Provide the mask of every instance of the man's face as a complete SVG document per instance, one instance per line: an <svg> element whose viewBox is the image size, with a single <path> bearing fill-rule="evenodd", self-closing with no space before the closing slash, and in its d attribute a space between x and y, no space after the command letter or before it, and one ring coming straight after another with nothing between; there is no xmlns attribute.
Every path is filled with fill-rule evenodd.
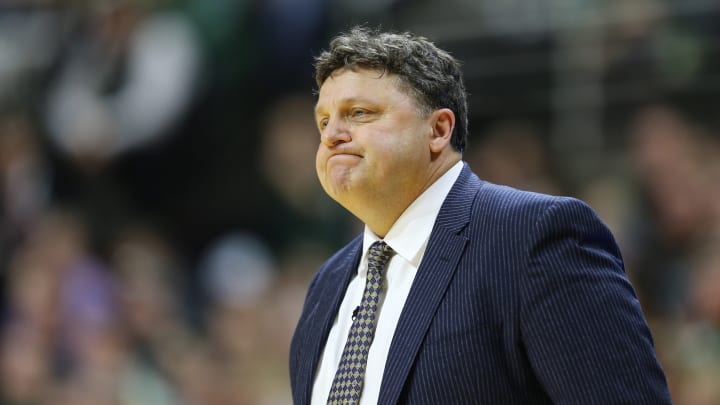
<svg viewBox="0 0 720 405"><path fill-rule="evenodd" d="M319 179L326 192L334 199L358 216L357 210L368 204L377 204L411 202L428 186L431 153L429 145L433 132L429 117L422 114L417 102L400 86L396 75L382 74L376 70L344 68L336 71L325 81L320 89L315 115L321 138L316 157L316 167Z"/></svg>

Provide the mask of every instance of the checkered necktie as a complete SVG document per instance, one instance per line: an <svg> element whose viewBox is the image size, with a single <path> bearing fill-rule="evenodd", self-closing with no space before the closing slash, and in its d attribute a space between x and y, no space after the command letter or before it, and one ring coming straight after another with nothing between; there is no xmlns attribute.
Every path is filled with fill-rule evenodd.
<svg viewBox="0 0 720 405"><path fill-rule="evenodd" d="M383 242L378 241L371 245L369 252L367 277L363 297L358 310L354 313L353 321L328 398L328 404L358 404L362 389L369 349L372 342L377 321L376 315L383 277L382 272L387 262L394 252L390 247Z"/></svg>

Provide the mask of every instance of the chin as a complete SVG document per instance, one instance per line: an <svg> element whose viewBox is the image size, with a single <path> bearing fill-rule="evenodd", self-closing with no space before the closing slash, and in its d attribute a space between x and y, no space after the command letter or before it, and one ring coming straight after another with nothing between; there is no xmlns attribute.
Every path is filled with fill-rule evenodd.
<svg viewBox="0 0 720 405"><path fill-rule="evenodd" d="M328 195L336 201L341 202L347 199L351 196L351 188L346 184L342 184L340 185L335 185L327 188L326 191Z"/></svg>

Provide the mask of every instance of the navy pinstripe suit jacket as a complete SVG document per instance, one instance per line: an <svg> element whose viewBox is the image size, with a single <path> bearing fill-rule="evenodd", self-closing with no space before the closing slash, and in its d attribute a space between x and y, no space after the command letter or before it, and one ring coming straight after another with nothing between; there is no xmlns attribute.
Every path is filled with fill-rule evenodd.
<svg viewBox="0 0 720 405"><path fill-rule="evenodd" d="M578 200L524 192L480 181L466 165L442 206L392 340L380 391L379 404L480 404L497 405L520 404L670 404L670 397L663 372L655 356L651 336L634 292L624 272L622 261L612 235L590 208ZM360 261L362 238L358 237L328 260L313 278L291 346L290 369L293 400L298 405L309 403L317 364L346 288Z"/></svg>

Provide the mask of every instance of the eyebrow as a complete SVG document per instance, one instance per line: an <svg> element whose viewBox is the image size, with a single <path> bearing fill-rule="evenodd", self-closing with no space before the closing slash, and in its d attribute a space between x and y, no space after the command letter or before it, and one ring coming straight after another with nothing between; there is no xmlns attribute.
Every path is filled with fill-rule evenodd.
<svg viewBox="0 0 720 405"><path fill-rule="evenodd" d="M340 104L353 104L355 103L370 104L374 105L378 102L362 97L349 97L340 100ZM314 110L314 111L316 115L321 112L322 109L321 109L319 104L316 104Z"/></svg>

